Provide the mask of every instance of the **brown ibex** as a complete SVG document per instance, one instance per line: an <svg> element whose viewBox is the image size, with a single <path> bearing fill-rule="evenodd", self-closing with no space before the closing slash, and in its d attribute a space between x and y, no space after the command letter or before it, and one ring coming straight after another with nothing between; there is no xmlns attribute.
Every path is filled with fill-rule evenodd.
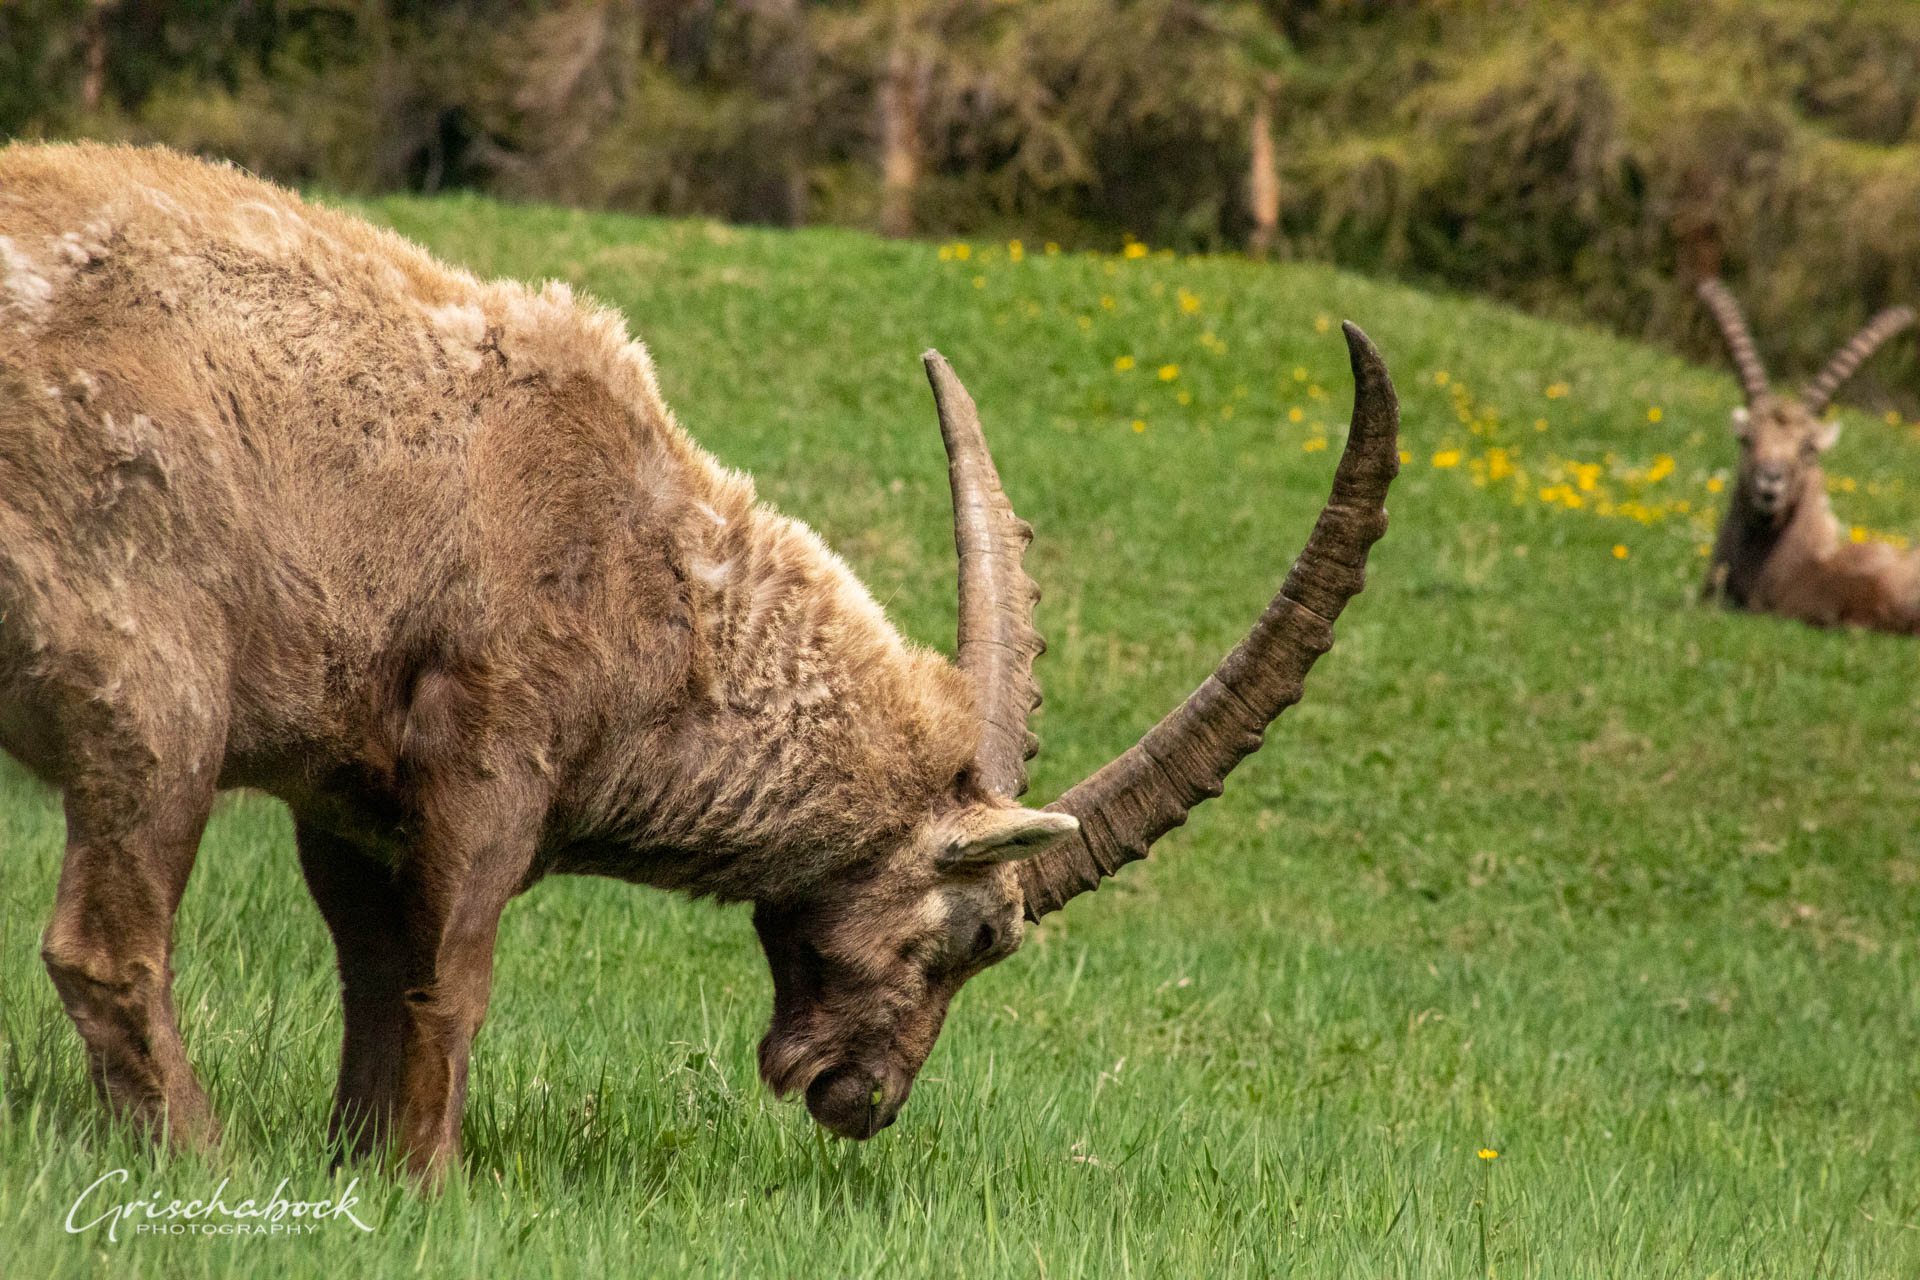
<svg viewBox="0 0 1920 1280"><path fill-rule="evenodd" d="M594 873L752 906L775 992L759 1070L833 1132L865 1139L894 1120L961 984L1018 947L1024 926L1099 884L1210 796L1300 690L1385 525L1384 497L1397 467L1397 401L1379 354L1348 325L1357 401L1331 499L1273 604L1211 678L1131 749L1043 810L1018 807L1033 739L1036 589L1020 566L1031 533L1004 498L972 401L937 353L925 357L949 458L960 569L958 664L904 642L850 571L805 527L757 504L751 483L692 444L662 402L647 355L616 315L574 300L565 287L478 282L386 232L230 170L156 150L17 145L0 152L0 745L64 792L68 846L42 954L108 1104L176 1142L212 1141L216 1127L184 1051L170 999L171 924L218 788L255 786L291 807L303 873L335 942L346 1018L330 1137L344 1153L395 1143L413 1170L431 1174L457 1155L470 1046L487 1006L496 924L507 901L548 873Z"/></svg>
<svg viewBox="0 0 1920 1280"><path fill-rule="evenodd" d="M1902 305L1882 311L1834 356L1798 398L1775 396L1736 300L1718 279L1706 279L1696 291L1720 326L1747 401L1732 412L1732 427L1741 447L1736 483L1716 540L1703 593L1736 608L1775 613L1820 626L1853 625L1900 633L1920 633L1920 553L1903 553L1880 541L1854 542L1831 510L1820 455L1838 439L1839 424L1820 418L1841 386L1879 346L1915 321L1914 309Z"/></svg>

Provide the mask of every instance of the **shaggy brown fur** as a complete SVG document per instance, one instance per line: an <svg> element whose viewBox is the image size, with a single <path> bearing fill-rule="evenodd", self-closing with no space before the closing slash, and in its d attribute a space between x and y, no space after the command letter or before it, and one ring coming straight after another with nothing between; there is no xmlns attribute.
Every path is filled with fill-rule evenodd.
<svg viewBox="0 0 1920 1280"><path fill-rule="evenodd" d="M171 926L215 792L252 785L292 808L302 870L335 941L346 1016L331 1134L347 1153L395 1140L411 1169L429 1176L457 1156L469 1050L487 1007L496 924L507 900L547 873L586 872L752 904L776 992L760 1070L837 1133L866 1138L894 1120L962 982L1018 947L1023 915L1052 909L1117 866L1050 849L1089 822L1093 851L1122 836L1130 859L1210 793L1299 689L1382 528L1398 415L1379 355L1349 328L1361 395L1335 493L1286 590L1214 681L1242 703L1229 733L1184 706L1077 808L1047 813L1015 804L1038 639L1017 558L1030 532L1005 503L971 404L942 360L928 356L954 479L964 615L960 666L903 642L849 571L809 530L756 504L751 484L691 444L662 402L646 355L614 317L551 285L539 293L446 269L404 240L237 173L161 151L16 145L0 152L0 745L65 793L68 848L42 953L108 1104L175 1142L212 1141L216 1126L186 1058L170 1001Z"/></svg>
<svg viewBox="0 0 1920 1280"><path fill-rule="evenodd" d="M1714 547L1704 592L1736 608L1780 614L1820 626L1852 625L1900 633L1920 633L1920 552L1902 553L1880 542L1854 542L1831 510L1820 455L1838 439L1839 425L1818 416L1837 390L1881 342L1912 322L1912 312L1902 307L1885 313L1838 353L1801 398L1779 398L1771 390L1735 302L1717 281L1706 281L1699 290L1723 329L1749 404L1732 412L1732 427L1740 446L1739 476Z"/></svg>

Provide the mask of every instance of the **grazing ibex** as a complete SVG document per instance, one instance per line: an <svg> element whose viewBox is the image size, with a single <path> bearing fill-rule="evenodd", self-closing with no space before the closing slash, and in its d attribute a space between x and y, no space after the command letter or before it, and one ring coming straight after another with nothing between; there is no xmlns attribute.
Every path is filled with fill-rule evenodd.
<svg viewBox="0 0 1920 1280"><path fill-rule="evenodd" d="M1397 468L1397 403L1382 361L1358 328L1345 328L1357 385L1354 416L1329 503L1271 607L1211 678L1131 749L1043 810L1018 807L1033 740L1036 589L1020 566L1031 533L1004 498L972 402L943 358L925 355L950 466L960 570L958 664L904 642L850 571L807 528L756 503L752 484L692 444L662 402L646 352L610 311L449 269L398 237L228 169L153 150L17 145L0 152L0 745L64 792L68 847L42 954L108 1104L176 1142L211 1141L216 1126L184 1052L169 996L171 927L217 789L250 785L289 804L305 878L335 941L346 1023L330 1135L347 1153L396 1142L413 1171L432 1174L457 1155L470 1046L487 1004L497 920L508 900L548 873L592 873L752 905L775 991L759 1069L776 1094L800 1091L817 1121L862 1139L893 1122L961 984L1018 947L1024 926L1096 886L1211 796L1300 689L1385 527L1384 497Z"/></svg>
<svg viewBox="0 0 1920 1280"><path fill-rule="evenodd" d="M1903 633L1920 632L1920 554L1900 552L1882 542L1853 542L1830 508L1820 455L1838 439L1839 424L1820 418L1841 386L1879 346L1915 321L1914 309L1902 305L1883 311L1837 352L1797 399L1775 396L1735 299L1717 279L1700 283L1697 290L1725 337L1747 404L1732 411L1732 427L1741 447L1737 481L1714 546L1704 593L1736 608L1780 614L1820 626L1851 625Z"/></svg>

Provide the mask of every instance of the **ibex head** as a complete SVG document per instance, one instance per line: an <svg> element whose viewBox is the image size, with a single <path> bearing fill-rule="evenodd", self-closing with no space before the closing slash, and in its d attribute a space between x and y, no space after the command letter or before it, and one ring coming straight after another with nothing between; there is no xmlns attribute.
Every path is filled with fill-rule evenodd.
<svg viewBox="0 0 1920 1280"><path fill-rule="evenodd" d="M1206 682L1135 745L1041 811L1017 806L1037 744L1026 723L1041 699L1031 668L1045 645L1032 623L1038 591L1021 566L1033 530L1010 509L987 449L976 408L945 359L931 351L924 357L949 458L959 560L959 668L971 688L981 730L978 751L915 819L904 842L860 883L836 885L831 900L756 910L755 922L775 978L775 1015L760 1048L761 1075L778 1094L802 1089L813 1117L839 1135L865 1139L892 1123L937 1037L952 997L969 978L1018 949L1025 920L1036 921L1136 859L1201 801L1219 794L1229 770L1260 745L1266 725L1299 698L1310 665L1331 646L1333 621L1363 583L1367 552L1387 526L1383 499L1398 468L1398 405L1384 364L1361 331L1346 325L1356 393L1350 432L1329 499L1304 550L1261 619Z"/></svg>
<svg viewBox="0 0 1920 1280"><path fill-rule="evenodd" d="M1732 412L1732 429L1741 446L1736 501L1756 520L1779 528L1790 520L1822 453L1838 440L1839 424L1821 418L1838 390L1879 346L1916 320L1914 310L1904 305L1883 311L1837 352L1798 398L1775 396L1737 303L1719 280L1707 279L1698 286L1698 294L1713 315L1725 339L1747 402Z"/></svg>

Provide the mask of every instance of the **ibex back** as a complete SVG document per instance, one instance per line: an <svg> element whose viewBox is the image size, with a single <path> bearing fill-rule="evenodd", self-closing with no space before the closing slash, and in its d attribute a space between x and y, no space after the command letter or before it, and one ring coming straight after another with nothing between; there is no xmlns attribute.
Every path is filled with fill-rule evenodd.
<svg viewBox="0 0 1920 1280"><path fill-rule="evenodd" d="M690 443L661 400L647 357L615 316L548 288L477 282L385 232L229 170L155 150L19 146L0 151L0 745L64 792L68 847L43 956L108 1104L175 1142L213 1141L216 1125L187 1061L169 998L171 927L217 789L246 785L280 796L293 812L302 871L335 941L346 1023L331 1134L344 1154L390 1143L428 1176L457 1155L469 1049L487 1005L496 922L509 899L548 872L593 873L751 904L775 987L760 1072L838 1134L869 1138L897 1114L962 982L1015 950L1023 927L1133 859L1210 794L1291 702L1361 578L1397 462L1395 398L1377 354L1350 326L1357 408L1331 500L1279 597L1213 677L1131 750L1043 811L1021 807L1039 640L1021 557L1031 534L1004 499L972 403L942 359L926 357L949 458L960 566L959 663L903 642L853 575L807 529L756 504L751 484Z"/></svg>

